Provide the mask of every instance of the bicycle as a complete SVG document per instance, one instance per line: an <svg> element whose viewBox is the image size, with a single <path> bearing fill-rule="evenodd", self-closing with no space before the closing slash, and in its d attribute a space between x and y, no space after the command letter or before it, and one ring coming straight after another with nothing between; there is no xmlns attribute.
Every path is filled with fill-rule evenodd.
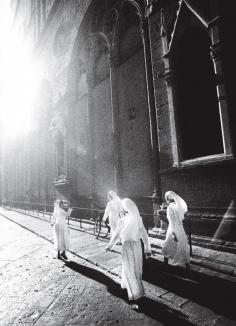
<svg viewBox="0 0 236 326"><path fill-rule="evenodd" d="M99 211L99 215L96 218L94 222L94 235L96 235L97 240L99 237L104 238L106 238L110 232L110 228L108 219L104 222L104 226L102 223L103 215L103 211Z"/></svg>

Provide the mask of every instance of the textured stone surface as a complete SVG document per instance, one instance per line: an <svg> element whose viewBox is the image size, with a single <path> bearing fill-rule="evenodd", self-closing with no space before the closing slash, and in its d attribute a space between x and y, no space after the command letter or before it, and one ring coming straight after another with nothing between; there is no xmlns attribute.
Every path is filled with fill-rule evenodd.
<svg viewBox="0 0 236 326"><path fill-rule="evenodd" d="M2 236L0 238L0 276L2 281L0 285L0 318L3 322L1 326L22 325L70 325L142 325L203 325L212 326L214 321L220 320L230 322L235 316L232 298L235 292L233 283L228 280L217 277L217 273L210 270L202 269L202 273L192 265L190 274L183 269L178 269L173 266L163 264L159 259L159 255L151 257L144 265L144 285L147 296L142 303L143 312L139 314L131 311L126 298L120 294L118 284L120 280L116 275L121 275L120 256L121 246L116 246L114 251L105 253L105 249L108 239L96 239L92 233L71 230L70 234L73 238L74 251L83 257L83 252L87 254L87 262L70 253L68 255L72 262L66 264L52 257L54 253L52 244L35 234L39 230L42 236L51 237L52 229L44 221L14 212L8 212L10 217L22 225L28 224L34 233L24 229L0 216Z"/></svg>
<svg viewBox="0 0 236 326"><path fill-rule="evenodd" d="M211 310L203 306L193 302L188 302L183 305L184 310L194 315L198 315L198 317L206 321L211 321L217 318L217 314L215 313Z"/></svg>
<svg viewBox="0 0 236 326"><path fill-rule="evenodd" d="M189 300L185 298L183 298L172 293L168 292L168 293L161 295L161 298L163 298L167 300L172 302L174 304L180 307Z"/></svg>
<svg viewBox="0 0 236 326"><path fill-rule="evenodd" d="M0 293L0 326L27 325L47 326L74 325L163 325L163 322L158 320L158 316L151 316L147 313L138 313L131 310L126 298L120 297L117 283L109 276L102 271L74 256L70 255L72 261L67 264L52 257L51 252L52 245L43 239L11 222L1 218L1 231L6 234L9 230L9 236L1 239L1 247L4 251L3 257L8 252L9 263L0 269L1 276ZM17 256L11 256L12 248L16 238L18 246L13 248L17 251ZM166 311L167 318L174 319L170 314ZM0 250L0 262L2 258Z"/></svg>

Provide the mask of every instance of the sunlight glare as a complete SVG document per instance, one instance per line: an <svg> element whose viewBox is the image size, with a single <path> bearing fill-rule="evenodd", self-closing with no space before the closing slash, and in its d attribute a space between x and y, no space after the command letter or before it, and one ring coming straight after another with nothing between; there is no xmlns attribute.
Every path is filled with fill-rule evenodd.
<svg viewBox="0 0 236 326"><path fill-rule="evenodd" d="M9 136L26 135L33 127L33 114L34 102L36 97L39 84L41 77L41 70L38 64L32 60L32 48L21 39L14 30L9 25L10 17L8 21L5 18L4 25L4 33L0 34L1 41L4 42L4 48L0 54L0 66L1 70L0 79L0 120L2 129L5 135Z"/></svg>

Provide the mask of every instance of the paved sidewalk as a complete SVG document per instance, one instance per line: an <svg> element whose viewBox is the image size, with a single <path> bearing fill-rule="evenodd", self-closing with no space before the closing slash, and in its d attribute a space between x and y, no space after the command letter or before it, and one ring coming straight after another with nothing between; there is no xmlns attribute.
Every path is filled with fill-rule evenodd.
<svg viewBox="0 0 236 326"><path fill-rule="evenodd" d="M210 270L203 267L191 264L191 270L188 274L184 269L163 265L163 259L158 248L161 245L160 240L151 237L154 256L145 262L144 271L144 284L148 296L159 303L164 304L170 308L183 315L185 319L190 321L195 325L217 325L236 325L235 299L236 287L234 274L235 270L233 267L228 275ZM93 224L83 224L82 230L77 222L71 221L70 227L71 253L76 255L108 272L114 277L119 277L121 270L121 261L120 256L121 246L117 246L112 252L105 252L105 247L109 239L96 239L93 233ZM37 218L23 214L11 210L7 210L0 208L0 215L18 224L28 230L38 235L48 241L52 242L52 229L46 216L43 220L39 215ZM233 260L231 266L235 265ZM234 254L231 259L235 259Z"/></svg>

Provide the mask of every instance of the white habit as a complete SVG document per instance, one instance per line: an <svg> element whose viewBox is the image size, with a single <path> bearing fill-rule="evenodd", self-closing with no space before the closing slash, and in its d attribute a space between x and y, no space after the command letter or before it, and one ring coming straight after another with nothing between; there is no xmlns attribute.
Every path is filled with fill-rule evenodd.
<svg viewBox="0 0 236 326"><path fill-rule="evenodd" d="M184 266L190 262L190 258L188 242L186 234L183 225L184 214L187 212L187 206L183 199L176 194L172 191L167 192L168 197L175 201L170 203L167 209L167 218L169 222L165 240L162 247L162 254L166 257L170 259L173 265ZM174 239L174 233L178 241L176 242Z"/></svg>
<svg viewBox="0 0 236 326"><path fill-rule="evenodd" d="M65 251L69 249L69 232L67 223L66 219L69 215L69 213L65 211L57 204L55 205L53 216L54 222L54 230L53 234L54 242L54 248L58 251Z"/></svg>
<svg viewBox="0 0 236 326"><path fill-rule="evenodd" d="M117 228L108 246L108 249L112 249L116 242L120 239L122 243L122 274L121 287L127 289L129 300L136 300L145 295L142 281L143 263L141 240L143 241L144 245L144 249L145 253L151 253L151 250L147 233L137 207L133 201L127 198L121 201L121 205L122 209L127 213L119 220Z"/></svg>

